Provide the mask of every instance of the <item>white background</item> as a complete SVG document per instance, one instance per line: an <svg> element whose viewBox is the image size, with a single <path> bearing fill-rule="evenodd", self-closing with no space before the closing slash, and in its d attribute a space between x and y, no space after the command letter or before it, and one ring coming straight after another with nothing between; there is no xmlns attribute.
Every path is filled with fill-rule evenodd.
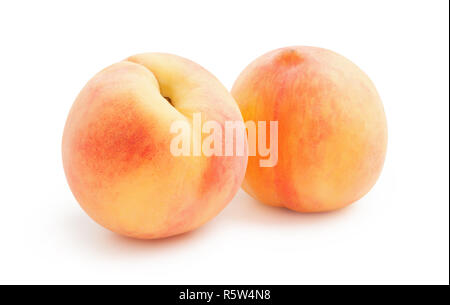
<svg viewBox="0 0 450 305"><path fill-rule="evenodd" d="M53 1L2 1L0 5L0 149L0 283L120 283L251 284L379 283L383 284L426 283L449 284L449 29L448 1L170 1L165 0L136 2L129 1ZM165 240L139 241L117 236L94 223L80 208L70 192L63 173L60 150L63 127L72 102L85 83L99 70L132 54L150 51L168 52L186 57L204 66L230 88L238 74L251 60L272 49L291 45L310 45L331 49L347 57L361 67L373 80L383 100L389 124L389 146L384 170L377 184L367 196L348 208L332 213L305 215L261 205L241 191L220 215L194 232Z"/></svg>

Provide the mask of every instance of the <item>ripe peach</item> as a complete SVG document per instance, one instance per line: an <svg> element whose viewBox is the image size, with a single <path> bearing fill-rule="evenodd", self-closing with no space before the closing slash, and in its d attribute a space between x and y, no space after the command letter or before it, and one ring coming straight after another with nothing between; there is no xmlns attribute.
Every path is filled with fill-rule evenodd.
<svg viewBox="0 0 450 305"><path fill-rule="evenodd" d="M245 175L247 156L174 156L169 149L173 136L169 130L174 121L189 121L193 113L200 113L205 120L214 120L222 125L228 120L243 121L239 109L231 95L213 75L195 63L174 55L155 53L149 53L134 56L108 67L93 77L82 90L76 99L67 119L63 137L62 152L65 173L72 192L81 206L96 222L117 233L132 237L146 239L165 237L189 231L199 227L220 212L237 192Z"/></svg>
<svg viewBox="0 0 450 305"><path fill-rule="evenodd" d="M240 75L233 86L232 93L240 108L245 121L278 121L279 126L278 143L278 164L273 167L260 167L257 156L250 156L243 187L249 194L268 205L279 206L302 212L316 212L333 210L349 205L367 193L375 183L381 171L385 157L387 142L387 128L385 114L381 100L372 82L357 66L345 58L329 50L311 47L287 47L270 52L260 57L250 64Z"/></svg>

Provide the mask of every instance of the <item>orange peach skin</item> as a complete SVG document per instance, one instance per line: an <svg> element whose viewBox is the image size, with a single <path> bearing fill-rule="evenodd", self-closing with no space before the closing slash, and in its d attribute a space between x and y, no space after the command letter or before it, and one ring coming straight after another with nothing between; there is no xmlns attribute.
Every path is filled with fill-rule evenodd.
<svg viewBox="0 0 450 305"><path fill-rule="evenodd" d="M264 203L275 206L281 206L300 212L319 212L333 210L347 206L365 195L375 183L381 171L385 158L387 143L387 125L382 102L372 82L357 66L345 58L329 50L311 47L289 47L272 51L260 57L250 64L240 75L233 86L232 93L240 108L245 121L279 121L279 163L273 168L263 168L259 166L259 156L255 157L250 156L243 187L249 194Z"/></svg>
<svg viewBox="0 0 450 305"><path fill-rule="evenodd" d="M202 120L215 120L222 124L227 120L243 120L238 107L229 93L213 75L198 65L186 59L173 55L157 53L149 53L134 56L105 69L92 78L82 90L72 107L65 126L62 145L63 164L70 188L83 209L99 224L119 234L142 239L162 238L193 230L208 221L221 211L237 192L245 175L247 156L217 157L174 157L170 151L170 142L176 135L170 133L171 123L177 120L187 120L192 124L190 118L194 112L202 112Z"/></svg>

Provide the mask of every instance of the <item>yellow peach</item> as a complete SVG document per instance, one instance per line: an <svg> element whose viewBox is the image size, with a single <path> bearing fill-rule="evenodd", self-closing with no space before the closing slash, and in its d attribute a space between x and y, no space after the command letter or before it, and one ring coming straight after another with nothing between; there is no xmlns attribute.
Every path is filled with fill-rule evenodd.
<svg viewBox="0 0 450 305"><path fill-rule="evenodd" d="M64 131L62 146L63 163L69 185L75 197L87 214L104 227L123 235L143 239L162 238L186 232L197 228L218 214L234 196L244 178L247 156L174 156L170 150L171 139L170 126L177 121L189 121L193 113L200 113L205 120L214 120L221 124L228 120L242 121L242 117L233 98L221 83L210 73L194 62L174 55L158 53L148 53L130 57L101 71L88 82L76 99L69 114Z"/></svg>
<svg viewBox="0 0 450 305"><path fill-rule="evenodd" d="M375 183L381 171L384 162L387 144L387 125L382 102L372 82L357 66L345 58L331 51L313 47L287 47L270 52L258 58L243 70L233 86L232 93L240 108L245 121L278 121L278 163L273 167L261 167L259 163L260 156L250 156L243 187L249 194L264 203L275 206L282 206L299 212L318 212L338 209L353 203L367 193Z"/></svg>

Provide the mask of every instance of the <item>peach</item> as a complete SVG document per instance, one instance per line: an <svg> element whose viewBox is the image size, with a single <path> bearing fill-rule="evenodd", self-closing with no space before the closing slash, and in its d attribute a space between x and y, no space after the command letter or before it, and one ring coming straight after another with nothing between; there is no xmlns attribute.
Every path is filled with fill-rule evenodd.
<svg viewBox="0 0 450 305"><path fill-rule="evenodd" d="M231 91L241 110L245 121L278 121L278 163L273 167L260 167L258 156L250 156L243 186L244 190L263 203L274 206L280 206L301 212L318 212L338 209L346 206L361 198L372 188L379 176L384 162L387 144L387 125L382 102L372 82L357 66L345 58L331 51L313 47L287 47L270 52L260 57L246 67L237 79Z"/></svg>
<svg viewBox="0 0 450 305"><path fill-rule="evenodd" d="M218 214L232 198L240 187L245 174L247 156L174 156L169 149L173 136L170 129L173 122L188 121L194 113L200 113L205 120L213 120L223 125L225 121L243 121L239 109L231 95L215 77L196 63L174 55L158 53L149 53L134 56L112 65L95 75L80 92L71 109L65 126L62 144L63 165L70 188L83 209L99 224L119 234L142 239L162 238L186 232L197 228Z"/></svg>

